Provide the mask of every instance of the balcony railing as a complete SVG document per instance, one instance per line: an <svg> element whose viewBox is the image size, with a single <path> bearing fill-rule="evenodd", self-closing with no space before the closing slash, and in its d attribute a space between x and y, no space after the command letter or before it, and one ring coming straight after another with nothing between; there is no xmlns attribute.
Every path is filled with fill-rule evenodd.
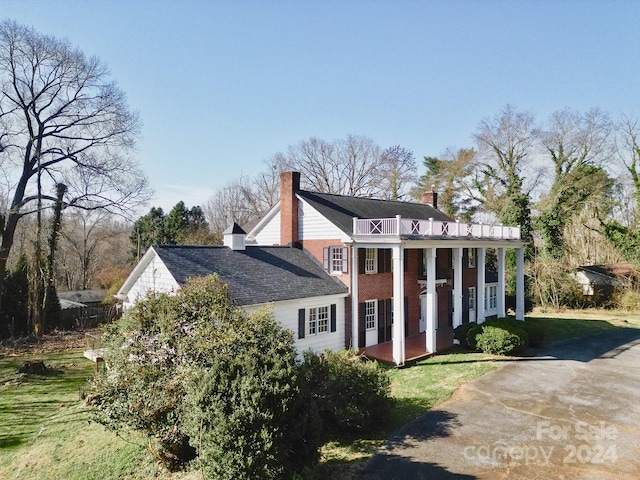
<svg viewBox="0 0 640 480"><path fill-rule="evenodd" d="M429 237L476 238L506 240L513 239L520 240L520 227L497 225L464 223L457 221L450 222L431 219L426 220L406 219L398 216L394 218L364 219L354 219L353 229L355 235L387 235L391 236L410 235Z"/></svg>

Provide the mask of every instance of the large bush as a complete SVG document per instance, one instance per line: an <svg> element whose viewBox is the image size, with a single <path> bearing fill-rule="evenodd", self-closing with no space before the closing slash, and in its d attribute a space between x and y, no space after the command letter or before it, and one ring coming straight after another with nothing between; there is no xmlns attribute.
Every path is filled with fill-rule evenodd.
<svg viewBox="0 0 640 480"><path fill-rule="evenodd" d="M321 355L316 355L309 351L304 353L304 359L300 369L301 382L305 391L310 393L311 401L310 407L317 411L322 421L322 433L325 438L333 438L356 432L369 432L381 427L389 417L391 405L390 380L387 372L376 362L363 361L355 352L343 350L338 352L327 351Z"/></svg>
<svg viewBox="0 0 640 480"><path fill-rule="evenodd" d="M468 334L471 329L477 326L477 322L471 322L465 323L460 325L454 329L454 339L458 340L461 347L469 349L475 349L475 345L473 348L470 347L468 339Z"/></svg>
<svg viewBox="0 0 640 480"><path fill-rule="evenodd" d="M114 430L136 429L147 434L151 451L170 468L180 467L198 453L202 471L212 478L282 478L289 474L290 459L308 456L300 443L294 443L291 438L307 436L307 431L301 434L296 430L314 424L296 421L298 394L297 368L292 334L286 331L265 311L248 316L233 305L226 286L216 276L193 280L173 296L157 295L139 303L105 332L107 372L94 379L90 395L95 408L94 419Z"/></svg>

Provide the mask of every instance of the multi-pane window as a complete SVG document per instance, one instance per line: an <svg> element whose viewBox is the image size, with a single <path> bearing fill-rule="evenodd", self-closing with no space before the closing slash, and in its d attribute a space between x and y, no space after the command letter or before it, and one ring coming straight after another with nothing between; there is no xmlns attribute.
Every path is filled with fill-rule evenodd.
<svg viewBox="0 0 640 480"><path fill-rule="evenodd" d="M485 310L492 310L497 308L497 285L492 285L485 288Z"/></svg>
<svg viewBox="0 0 640 480"><path fill-rule="evenodd" d="M365 273L377 273L377 249L373 248L365 248Z"/></svg>
<svg viewBox="0 0 640 480"><path fill-rule="evenodd" d="M365 302L365 326L366 330L371 330L376 328L377 310L377 300L370 300Z"/></svg>
<svg viewBox="0 0 640 480"><path fill-rule="evenodd" d="M320 334L328 332L329 320L329 306L320 306L322 307L309 308L309 334L312 335Z"/></svg>
<svg viewBox="0 0 640 480"><path fill-rule="evenodd" d="M348 248L339 246L333 246L323 248L323 259L324 269L330 273L348 273Z"/></svg>
<svg viewBox="0 0 640 480"><path fill-rule="evenodd" d="M469 287L468 292L468 306L469 310L475 310L475 294L476 292L475 287Z"/></svg>
<svg viewBox="0 0 640 480"><path fill-rule="evenodd" d="M476 266L476 262L475 249L471 248L469 248L468 250L467 248L468 254L468 268L475 268Z"/></svg>

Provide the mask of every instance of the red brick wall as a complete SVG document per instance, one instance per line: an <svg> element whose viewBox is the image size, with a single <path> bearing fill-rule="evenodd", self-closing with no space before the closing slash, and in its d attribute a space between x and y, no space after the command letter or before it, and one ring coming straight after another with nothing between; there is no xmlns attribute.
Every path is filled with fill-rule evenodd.
<svg viewBox="0 0 640 480"><path fill-rule="evenodd" d="M325 240L302 240L302 246L322 264L323 264L323 250L325 247L338 246L346 246L338 239L329 239ZM349 256L348 263L349 273L345 274L331 274L341 280L350 289L350 272L352 264L351 256ZM349 255L351 254L351 249L349 249Z"/></svg>
<svg viewBox="0 0 640 480"><path fill-rule="evenodd" d="M280 236L281 236L280 245L286 245L298 242L298 200L295 194L300 188L300 172L282 172L280 176L280 215L281 229Z"/></svg>

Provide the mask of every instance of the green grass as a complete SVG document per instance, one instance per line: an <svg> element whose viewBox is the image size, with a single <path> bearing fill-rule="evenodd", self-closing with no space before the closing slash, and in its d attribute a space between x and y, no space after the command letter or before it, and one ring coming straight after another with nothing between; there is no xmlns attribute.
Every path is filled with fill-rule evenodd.
<svg viewBox="0 0 640 480"><path fill-rule="evenodd" d="M201 478L198 472L168 473L159 469L142 446L143 439L133 436L125 440L89 421L88 410L79 397L86 381L93 373L94 364L83 358L80 350L66 352L37 355L4 356L0 358L0 478L13 479L148 479L183 480ZM395 405L386 428L377 435L364 438L349 438L323 445L321 463L313 469L314 479L351 480L363 465L383 444L385 439L391 432L449 398L459 386L500 366L508 358L450 350L402 369L389 368ZM623 312L591 311L548 313L538 311L528 316L529 321L543 324L547 332L547 342L623 327L640 328L640 316ZM16 373L22 363L37 358L42 359L52 372L46 375L25 375Z"/></svg>
<svg viewBox="0 0 640 480"><path fill-rule="evenodd" d="M599 332L617 328L640 328L640 317L637 313L603 310L588 310L556 312L547 312L537 309L526 316L528 322L544 325L545 332L545 344L560 340Z"/></svg>
<svg viewBox="0 0 640 480"><path fill-rule="evenodd" d="M140 445L127 442L94 423L89 423L88 411L79 397L87 380L93 373L93 363L82 357L82 351L75 350L62 353L53 353L38 355L7 356L0 359L0 478L13 479L78 479L154 478L155 467L147 458L146 452ZM42 359L50 371L45 375L17 374L18 368L27 360ZM148 476L137 477L141 473Z"/></svg>
<svg viewBox="0 0 640 480"><path fill-rule="evenodd" d="M315 480L350 480L366 462L383 444L386 437L393 431L419 416L436 405L449 398L458 387L472 379L498 368L504 358L478 353L463 353L458 351L440 354L418 362L410 367L401 369L389 368L392 392L395 402L393 411L386 428L377 435L372 437L330 442L323 446L321 463L314 470Z"/></svg>

